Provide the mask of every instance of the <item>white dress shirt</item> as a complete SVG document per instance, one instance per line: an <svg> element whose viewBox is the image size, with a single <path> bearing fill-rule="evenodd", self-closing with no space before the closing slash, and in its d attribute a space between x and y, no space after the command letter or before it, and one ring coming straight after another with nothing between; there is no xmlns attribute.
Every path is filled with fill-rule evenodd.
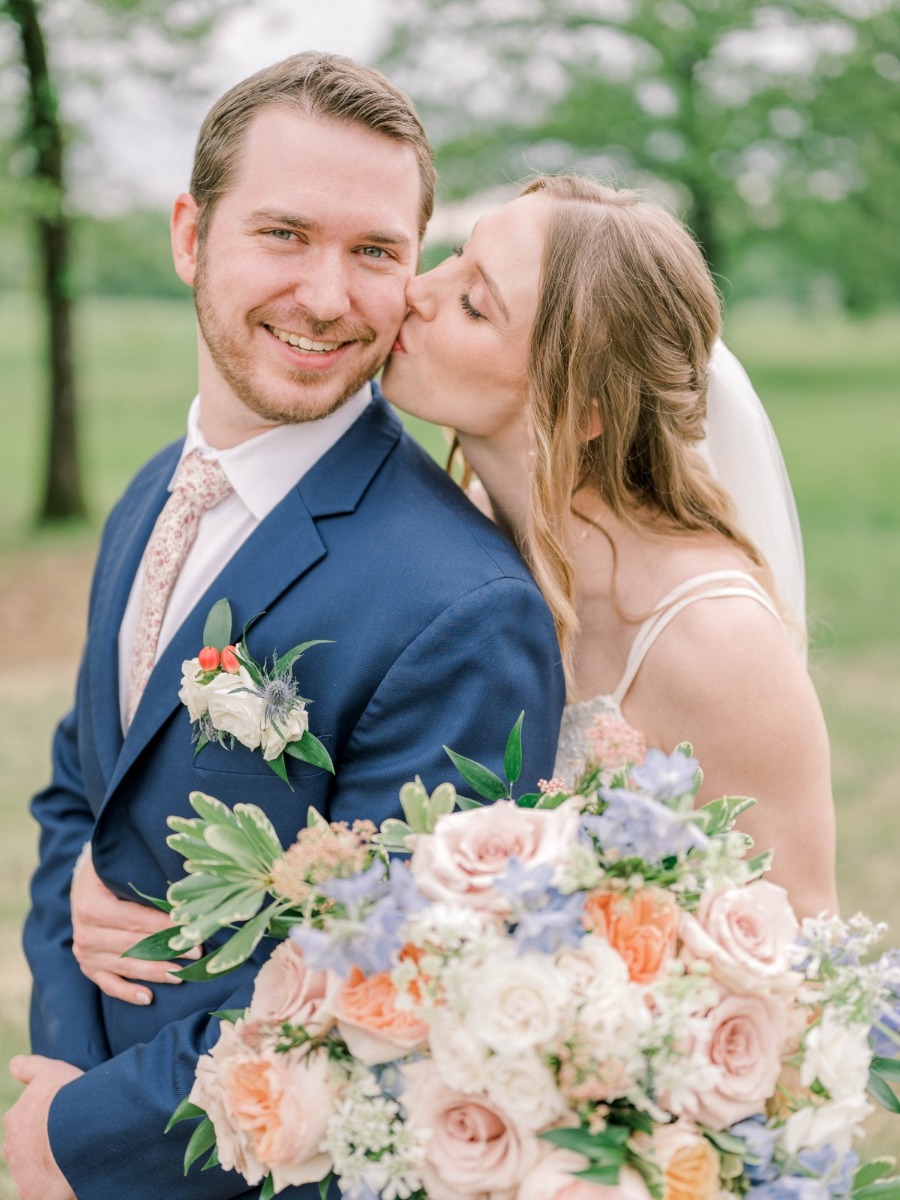
<svg viewBox="0 0 900 1200"><path fill-rule="evenodd" d="M371 398L371 388L369 383L335 412L320 420L278 426L224 451L210 447L201 432L199 397L195 398L189 410L187 433L181 458L196 449L205 457L217 458L234 490L219 504L202 515L196 537L174 585L163 620L157 648L157 660L192 609L235 552L307 472L338 441L364 411ZM137 630L144 573L143 558L134 579L119 632L119 700L123 731L127 728L126 715L130 657Z"/></svg>

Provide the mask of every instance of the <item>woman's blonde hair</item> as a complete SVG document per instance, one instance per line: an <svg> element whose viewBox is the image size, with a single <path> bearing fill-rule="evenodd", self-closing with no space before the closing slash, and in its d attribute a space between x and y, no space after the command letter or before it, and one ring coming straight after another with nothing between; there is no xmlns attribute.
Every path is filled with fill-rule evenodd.
<svg viewBox="0 0 900 1200"><path fill-rule="evenodd" d="M541 293L530 341L528 379L535 443L534 467L525 551L553 615L569 678L577 628L573 568L565 537L576 491L591 486L615 515L628 523L672 531L713 532L726 538L750 557L765 585L772 584L761 554L737 528L729 495L713 478L695 447L704 435L708 362L721 326L718 294L701 252L686 228L664 209L633 191L614 189L583 177L567 175L536 178L520 194L539 194L552 202L543 256ZM602 432L591 439L589 432L598 415Z"/></svg>

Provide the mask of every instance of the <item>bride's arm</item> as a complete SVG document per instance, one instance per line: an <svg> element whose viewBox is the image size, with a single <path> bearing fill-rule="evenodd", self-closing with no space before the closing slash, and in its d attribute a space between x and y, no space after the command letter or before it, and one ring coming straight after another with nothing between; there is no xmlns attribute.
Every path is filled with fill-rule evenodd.
<svg viewBox="0 0 900 1200"><path fill-rule="evenodd" d="M778 622L759 604L747 598L701 600L685 609L653 646L639 675L625 707L630 719L648 732L650 742L670 749L683 739L691 742L705 774L700 802L724 795L752 795L758 803L740 818L738 826L753 837L757 850L775 849L774 865L767 878L786 887L799 917L838 909L835 876L835 822L831 788L828 738L819 702L808 674Z"/></svg>

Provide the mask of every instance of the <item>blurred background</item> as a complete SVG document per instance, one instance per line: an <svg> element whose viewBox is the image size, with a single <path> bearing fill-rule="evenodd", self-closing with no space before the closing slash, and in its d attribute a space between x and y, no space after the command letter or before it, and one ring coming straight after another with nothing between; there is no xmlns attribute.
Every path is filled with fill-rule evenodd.
<svg viewBox="0 0 900 1200"><path fill-rule="evenodd" d="M775 424L796 492L807 552L812 666L832 738L842 906L889 921L900 945L896 854L900 843L900 235L900 0L255 0L0 0L0 405L0 818L0 1060L24 1048L28 982L18 938L37 841L27 799L47 779L51 730L70 702L82 635L92 559L104 515L137 466L158 446L180 435L196 378L191 298L171 270L167 206L187 184L197 127L213 98L251 71L301 49L333 50L379 66L413 95L435 145L441 182L425 265L440 259L480 213L514 193L516 182L538 170L576 169L655 193L690 225L709 259L725 303L727 340L746 365ZM876 1119L872 1149L897 1149L900 1135ZM5 1110L19 1089L0 1072L0 1100ZM417 428L431 450L441 454L440 434ZM2 1165L0 1199L16 1195Z"/></svg>

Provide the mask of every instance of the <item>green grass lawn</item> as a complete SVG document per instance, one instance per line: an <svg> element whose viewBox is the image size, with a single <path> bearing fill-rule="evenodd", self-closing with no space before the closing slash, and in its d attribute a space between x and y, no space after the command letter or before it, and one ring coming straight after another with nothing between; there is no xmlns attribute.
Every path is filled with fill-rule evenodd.
<svg viewBox="0 0 900 1200"><path fill-rule="evenodd" d="M894 941L900 944L900 900L895 863L900 842L900 399L900 313L854 323L834 314L807 319L790 312L761 307L734 313L728 322L727 339L750 372L777 428L797 496L806 546L812 631L812 669L830 728L839 834L839 875L844 912L861 909L892 923ZM29 522L37 500L42 431L42 386L35 367L41 341L37 309L28 297L0 297L0 360L3 364L3 436L0 440L0 602L24 579L32 584L32 595L3 613L8 648L0 663L0 809L4 829L0 855L0 1061L23 1047L27 982L18 946L26 884L35 850L35 833L26 812L27 797L47 778L49 732L69 701L86 597L86 569L105 512L138 465L156 448L179 435L195 384L193 321L189 302L93 300L79 314L85 474L93 513L91 526L35 536ZM900 1146L900 1130L881 1123L872 1147L887 1152ZM19 1090L0 1073L0 1107L7 1107ZM4 1168L0 1166L0 1200L15 1197ZM38 653L46 639L54 654ZM29 638L42 642L31 654ZM57 623L43 630L40 619Z"/></svg>

